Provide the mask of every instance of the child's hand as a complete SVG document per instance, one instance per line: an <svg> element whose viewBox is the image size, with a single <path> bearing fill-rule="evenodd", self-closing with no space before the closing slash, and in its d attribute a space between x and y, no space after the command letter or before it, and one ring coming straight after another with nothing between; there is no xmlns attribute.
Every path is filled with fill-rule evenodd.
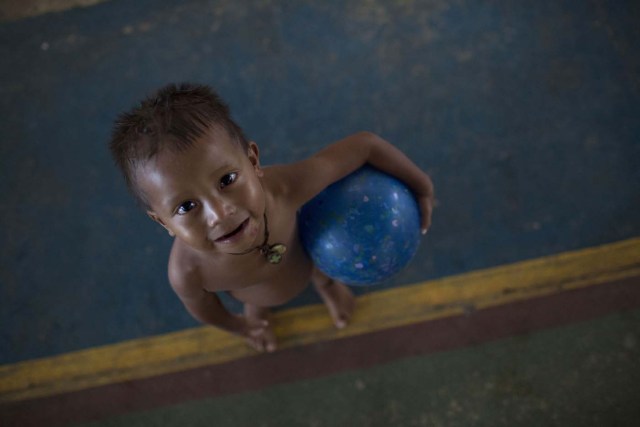
<svg viewBox="0 0 640 427"><path fill-rule="evenodd" d="M241 316L243 327L240 334L245 337L245 339L250 346L260 352L271 352L275 351L277 347L276 343L277 343L273 329L267 320L261 319L248 319L247 317Z"/></svg>
<svg viewBox="0 0 640 427"><path fill-rule="evenodd" d="M431 225L431 221L432 211L434 203L434 198L432 194L428 196L421 196L417 197L417 201L420 209L421 217L421 232L424 236L426 234Z"/></svg>

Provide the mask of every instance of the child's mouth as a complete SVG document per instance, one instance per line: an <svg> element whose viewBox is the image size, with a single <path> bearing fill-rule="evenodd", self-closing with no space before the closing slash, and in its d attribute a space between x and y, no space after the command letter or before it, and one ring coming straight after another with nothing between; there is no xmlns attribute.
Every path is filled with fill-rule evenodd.
<svg viewBox="0 0 640 427"><path fill-rule="evenodd" d="M248 218L244 221L236 228L229 233L215 240L217 242L224 242L229 241L231 240L242 232L245 228L248 223L249 219Z"/></svg>

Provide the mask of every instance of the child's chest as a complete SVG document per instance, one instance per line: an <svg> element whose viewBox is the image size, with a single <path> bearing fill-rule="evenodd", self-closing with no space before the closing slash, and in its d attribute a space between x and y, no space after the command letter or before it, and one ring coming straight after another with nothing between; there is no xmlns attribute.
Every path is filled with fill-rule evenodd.
<svg viewBox="0 0 640 427"><path fill-rule="evenodd" d="M301 292L308 284L312 268L312 264L301 245L297 225L297 216L294 212L290 214L270 215L269 223L269 238L267 244L272 247L276 245L283 245L286 249L279 263L270 263L267 258L267 254L256 250L248 254L235 256L229 259L224 268L220 268L218 263L206 263L201 266L206 285L205 289L209 291L227 291L240 301L260 306L270 306L284 304ZM206 280L207 276L215 280Z"/></svg>

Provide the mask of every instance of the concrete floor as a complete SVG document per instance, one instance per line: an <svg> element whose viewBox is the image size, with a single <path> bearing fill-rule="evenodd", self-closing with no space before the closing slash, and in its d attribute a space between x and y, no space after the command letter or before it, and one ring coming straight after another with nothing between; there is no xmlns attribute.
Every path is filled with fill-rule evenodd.
<svg viewBox="0 0 640 427"><path fill-rule="evenodd" d="M356 292L365 293L640 236L640 55L639 2L542 1L526 5L505 1L366 1L342 2L218 1L114 0L46 13L4 14L0 27L0 271L0 365L176 331L196 326L169 288L166 277L166 259L171 242L133 203L109 156L107 145L113 118L155 88L171 81L195 81L213 85L227 100L237 121L260 146L264 164L290 162L306 157L330 142L362 129L374 131L399 147L434 178L439 202L433 227L413 263L391 281ZM289 305L296 306L318 302L309 291ZM630 314L630 331L637 327L637 316Z"/></svg>

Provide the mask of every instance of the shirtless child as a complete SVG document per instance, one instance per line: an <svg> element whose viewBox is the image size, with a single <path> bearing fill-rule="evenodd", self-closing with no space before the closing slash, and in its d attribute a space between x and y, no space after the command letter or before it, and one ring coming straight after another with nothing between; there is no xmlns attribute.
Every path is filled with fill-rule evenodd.
<svg viewBox="0 0 640 427"><path fill-rule="evenodd" d="M349 320L354 307L354 294L342 283L332 280L316 269L302 247L298 236L297 215L299 208L329 185L368 163L402 180L413 190L421 209L421 226L424 234L430 224L433 190L429 177L397 149L374 134L361 132L330 145L310 158L292 164L264 167L260 164L258 146L247 138L230 117L228 108L212 90L205 86L185 84L166 86L131 111L120 116L116 122L110 149L131 190L153 220L163 226L174 239L168 265L169 280L174 291L194 318L243 337L259 352L276 350L276 337L270 324L268 308L285 303L297 295L311 282L323 300L336 327L343 328ZM217 296L216 292L227 292L244 304L244 315L235 315L226 310ZM267 256L276 243L283 254L269 261Z"/></svg>

